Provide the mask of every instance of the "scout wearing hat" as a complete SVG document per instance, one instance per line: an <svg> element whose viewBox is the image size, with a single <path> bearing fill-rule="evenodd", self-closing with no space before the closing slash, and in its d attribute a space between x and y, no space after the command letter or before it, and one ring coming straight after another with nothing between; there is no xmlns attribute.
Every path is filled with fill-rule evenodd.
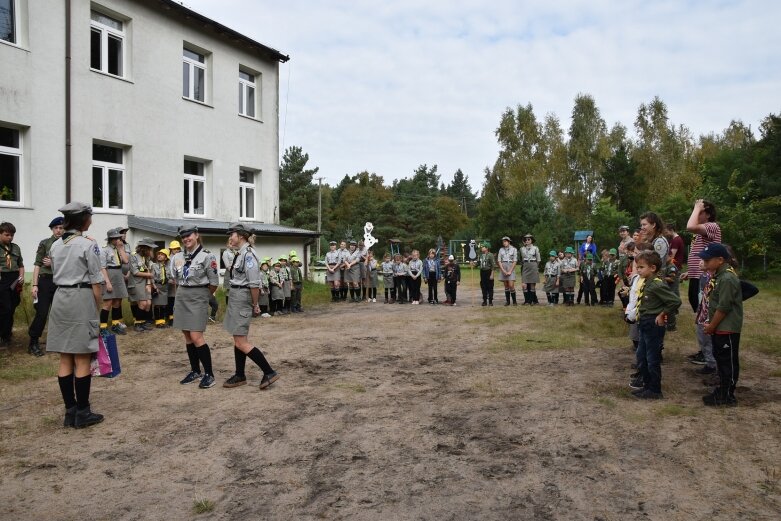
<svg viewBox="0 0 781 521"><path fill-rule="evenodd" d="M101 268L104 279L102 308L100 314L100 326L103 333L107 332L109 328L109 313L111 313L111 321L110 331L115 334L123 335L127 333L120 325L122 318L121 306L123 299L128 298L128 290L122 270L122 259L125 255L124 244L121 240L122 235L117 227L107 231L106 246L101 249L100 258Z"/></svg>
<svg viewBox="0 0 781 521"><path fill-rule="evenodd" d="M49 224L51 236L40 241L36 253L32 281L32 295L35 309L35 316L28 330L30 340L28 352L36 356L44 356L39 344L39 338L43 332L56 288L53 283L51 265L50 250L53 243L63 235L63 217L59 216L53 219Z"/></svg>
<svg viewBox="0 0 781 521"><path fill-rule="evenodd" d="M446 303L456 307L457 291L461 278L460 268L455 261L455 258L452 254L448 256L448 262L444 265L443 270L444 285L446 298Z"/></svg>
<svg viewBox="0 0 781 521"><path fill-rule="evenodd" d="M629 242L632 242L632 238L629 226L625 225L621 225L618 229L619 236L621 240L617 250L617 254L621 257L626 256L626 247Z"/></svg>
<svg viewBox="0 0 781 521"><path fill-rule="evenodd" d="M349 249L347 253L343 258L343 261L345 269L345 275L344 279L349 288L351 302L360 302L359 294L360 270L361 252L357 249L357 245L356 241L352 240L349 243Z"/></svg>
<svg viewBox="0 0 781 521"><path fill-rule="evenodd" d="M339 293L339 299L346 302L349 284L346 279L346 263L349 252L348 246L346 241L341 241L338 250L340 254L340 279L341 281Z"/></svg>
<svg viewBox="0 0 781 521"><path fill-rule="evenodd" d="M482 295L482 306L493 306L494 280L494 271L496 264L493 254L490 253L490 242L484 240L480 245L481 252L476 262L480 270L480 284Z"/></svg>
<svg viewBox="0 0 781 521"><path fill-rule="evenodd" d="M291 295L291 311L295 313L303 312L303 309L301 305L302 292L303 288L303 275L300 267L301 261L294 254L290 259L291 266L290 266L292 286Z"/></svg>
<svg viewBox="0 0 781 521"><path fill-rule="evenodd" d="M87 369L93 353L99 350L99 312L94 295L103 281L100 260L100 247L92 240L81 235L91 226L92 208L83 203L71 202L58 210L64 214L64 235L51 246L50 252L54 283L57 287L49 314L48 333L46 351L60 353L58 381L65 407L64 426L83 428L103 421L103 416L91 411L89 398L90 394L91 376Z"/></svg>
<svg viewBox="0 0 781 521"><path fill-rule="evenodd" d="M156 328L163 329L170 327L167 323L167 314L169 278L167 268L170 258L170 251L166 248L162 248L157 252L155 262L151 263L151 270L153 277L154 288L152 300L153 314Z"/></svg>
<svg viewBox="0 0 781 521"><path fill-rule="evenodd" d="M211 352L203 334L206 328L209 304L209 300L219 285L218 266L216 257L201 245L197 227L188 224L179 227L178 232L185 248L171 257L172 272L176 280L177 290L174 312L174 327L182 330L188 355L191 370L179 383L188 384L200 378L199 388L204 389L213 387L215 383L211 359ZM203 374L199 371L202 364Z"/></svg>
<svg viewBox="0 0 781 521"><path fill-rule="evenodd" d="M341 280L340 276L341 254L337 249L337 242L332 239L329 243L329 251L325 253L326 275L326 282L331 290L332 303L339 300L339 292Z"/></svg>
<svg viewBox="0 0 781 521"><path fill-rule="evenodd" d="M279 314L282 315L287 314L283 308L284 298L284 276L282 272L282 263L278 260L273 263L273 268L269 274L270 295L271 305L271 315Z"/></svg>
<svg viewBox="0 0 781 521"><path fill-rule="evenodd" d="M601 297L601 301L603 305L611 307L614 305L616 285L619 274L619 261L617 258L617 249L612 247L609 251L609 258L601 263L600 270L602 281L600 289Z"/></svg>
<svg viewBox="0 0 781 521"><path fill-rule="evenodd" d="M282 255L278 259L281 264L280 274L283 280L283 302L282 306L287 314L291 313L290 302L291 304L292 288L292 273L286 256Z"/></svg>
<svg viewBox="0 0 781 521"><path fill-rule="evenodd" d="M574 306L574 290L576 282L576 274L578 271L578 264L577 260L574 256L575 252L571 246L567 246L564 251L565 258L560 261L560 275L561 285L564 289L564 304L568 306Z"/></svg>
<svg viewBox="0 0 781 521"><path fill-rule="evenodd" d="M133 280L132 290L128 293L135 320L134 331L141 332L154 328L153 314L151 309L153 278L151 270L152 258L152 252L156 246L155 242L149 238L143 238L137 243L136 252L130 258L130 276Z"/></svg>
<svg viewBox="0 0 781 521"><path fill-rule="evenodd" d="M21 300L20 294L24 284L24 268L22 255L19 246L12 242L16 232L14 225L8 222L2 222L0 226L0 253L2 257L0 261L0 349L7 349L10 345L10 341L13 329L15 311ZM29 352L37 355L31 344Z"/></svg>
<svg viewBox="0 0 781 521"><path fill-rule="evenodd" d="M503 245L499 250L497 257L500 270L499 275L499 280L503 282L506 302L505 306L509 306L512 298L512 305L517 305L515 286L515 278L516 280L515 270L518 260L518 250L511 244L512 242L509 236L503 236L502 241Z"/></svg>
<svg viewBox="0 0 781 521"><path fill-rule="evenodd" d="M544 284L543 289L546 293L548 302L548 306L553 306L558 303L558 289L560 282L560 277L561 273L560 268L560 264L557 253L554 249L549 252L549 259L546 263L544 269Z"/></svg>
<svg viewBox="0 0 781 521"><path fill-rule="evenodd" d="M269 284L269 273L271 258L269 257L264 257L261 262L260 267L260 284L259 288L260 292L259 297L259 302L262 318L267 318L271 316L269 313L269 295L270 291Z"/></svg>
<svg viewBox="0 0 781 521"><path fill-rule="evenodd" d="M592 253L586 253L585 260L580 267L580 283L584 293L586 306L597 305L597 297L595 287L596 271L596 267L593 263L594 257Z"/></svg>
<svg viewBox="0 0 781 521"><path fill-rule="evenodd" d="M172 240L169 244L169 260L166 267L167 269L167 275L169 284L168 287L168 305L167 309L168 319L167 323L170 327L173 325L175 300L177 287L172 265L172 260L175 255L181 251L181 246L180 242L176 240Z"/></svg>
<svg viewBox="0 0 781 521"><path fill-rule="evenodd" d="M531 233L523 236L524 244L520 250L520 255L522 263L522 283L524 286L524 305L535 305L539 303L536 293L536 285L539 281L539 265L541 258L539 248L534 243L534 237Z"/></svg>

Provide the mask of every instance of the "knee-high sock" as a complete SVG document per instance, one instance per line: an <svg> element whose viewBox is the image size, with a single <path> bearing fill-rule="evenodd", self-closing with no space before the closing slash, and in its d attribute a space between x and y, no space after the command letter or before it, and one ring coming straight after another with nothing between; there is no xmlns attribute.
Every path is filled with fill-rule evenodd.
<svg viewBox="0 0 781 521"><path fill-rule="evenodd" d="M234 347L234 354L236 371L235 372L236 376L245 377L245 368L247 355L242 351L235 346Z"/></svg>
<svg viewBox="0 0 781 521"><path fill-rule="evenodd" d="M74 374L70 374L66 376L58 376L58 381L65 407L70 408L76 405L76 400L74 392Z"/></svg>
<svg viewBox="0 0 781 521"><path fill-rule="evenodd" d="M112 325L116 325L121 323L122 322L123 314L122 307L120 304L120 306L112 308L111 313L112 321Z"/></svg>
<svg viewBox="0 0 781 521"><path fill-rule="evenodd" d="M209 345L204 343L202 346L198 346L195 348L201 363L204 369L204 373L208 375L213 376L212 364Z"/></svg>
<svg viewBox="0 0 781 521"><path fill-rule="evenodd" d="M260 367L264 374L267 374L273 372L273 370L263 354L257 347L253 347L253 348L247 355L248 359L249 358Z"/></svg>
<svg viewBox="0 0 781 521"><path fill-rule="evenodd" d="M104 329L108 327L109 314L109 310L101 309L100 314L100 328Z"/></svg>
<svg viewBox="0 0 781 521"><path fill-rule="evenodd" d="M191 371L196 373L200 373L200 363L197 351L195 345L192 343L188 343L186 346L188 356L191 366Z"/></svg>
<svg viewBox="0 0 781 521"><path fill-rule="evenodd" d="M76 404L79 409L83 409L89 407L89 402L91 379L91 374L84 377L78 377L74 379L76 400Z"/></svg>

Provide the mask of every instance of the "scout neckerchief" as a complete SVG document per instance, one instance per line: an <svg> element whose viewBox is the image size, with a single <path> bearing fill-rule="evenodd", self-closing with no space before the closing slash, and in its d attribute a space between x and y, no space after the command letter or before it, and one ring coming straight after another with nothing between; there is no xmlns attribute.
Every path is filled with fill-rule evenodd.
<svg viewBox="0 0 781 521"><path fill-rule="evenodd" d="M184 252L185 262L183 269L183 278L186 280L188 277L190 268L192 261L198 254L201 251L202 247L200 244L193 253Z"/></svg>
<svg viewBox="0 0 781 521"><path fill-rule="evenodd" d="M161 271L161 283L162 285L166 284L166 270L165 263L161 263L160 265Z"/></svg>
<svg viewBox="0 0 781 521"><path fill-rule="evenodd" d="M717 282L718 272L711 277L706 290L706 294L710 294L711 291L716 288ZM737 277L736 271L730 266L723 271L725 272L729 272L733 274Z"/></svg>
<svg viewBox="0 0 781 521"><path fill-rule="evenodd" d="M233 270L237 261L239 256L238 252L233 252L234 255L232 263L229 270L229 275L230 279L233 279Z"/></svg>
<svg viewBox="0 0 781 521"><path fill-rule="evenodd" d="M489 267L488 256L489 258L490 253L483 253L480 258L481 268L484 269Z"/></svg>
<svg viewBox="0 0 781 521"><path fill-rule="evenodd" d="M642 285L639 285L638 292L637 306L636 307L637 313L637 317L640 317L640 310L642 302L643 295L646 285L645 281ZM658 281L660 283L662 282L660 278L654 276L653 280L654 282Z"/></svg>
<svg viewBox="0 0 781 521"><path fill-rule="evenodd" d="M115 251L114 252L115 259L118 266L122 265L121 264L120 258L118 252L118 250L115 245L112 245L112 247Z"/></svg>
<svg viewBox="0 0 781 521"><path fill-rule="evenodd" d="M8 246L0 244L5 253L5 260L6 266L9 270L11 267L11 257L12 247L10 242Z"/></svg>

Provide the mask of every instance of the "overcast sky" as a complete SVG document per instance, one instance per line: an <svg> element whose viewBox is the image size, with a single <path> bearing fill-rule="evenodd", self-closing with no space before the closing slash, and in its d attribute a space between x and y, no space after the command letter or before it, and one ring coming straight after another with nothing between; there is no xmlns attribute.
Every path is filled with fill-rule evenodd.
<svg viewBox="0 0 781 521"><path fill-rule="evenodd" d="M777 1L547 1L542 2L441 0L345 1L185 0L185 5L292 57L280 70L280 139L283 147L300 145L328 183L335 184L345 175L367 170L383 176L386 181L409 176L419 164L437 165L443 181L448 182L459 167L469 176L473 190L480 192L484 168L493 164L498 150L494 133L504 109L531 102L540 121L549 112L555 113L567 130L574 97L579 93L591 93L608 125L621 121L631 132L638 106L658 95L667 105L672 123L687 125L696 135L723 130L732 119L740 119L755 128L764 115L781 112L781 2Z"/></svg>

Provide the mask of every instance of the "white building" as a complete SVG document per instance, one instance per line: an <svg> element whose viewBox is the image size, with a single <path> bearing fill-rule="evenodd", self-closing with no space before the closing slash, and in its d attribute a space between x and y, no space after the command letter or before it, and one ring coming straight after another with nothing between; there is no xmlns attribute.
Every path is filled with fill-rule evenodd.
<svg viewBox="0 0 781 521"><path fill-rule="evenodd" d="M289 57L170 0L0 0L0 219L16 224L17 238L30 272L37 242L48 235L47 225L61 206L72 199L93 204L95 213L90 234L102 243L108 228L129 227L131 245L146 235L162 243L174 239L176 227L185 221L197 224L207 245L215 254L225 247L227 223L241 219L256 231L259 254L277 256L295 249L305 262L317 232L279 226L279 64Z"/></svg>

